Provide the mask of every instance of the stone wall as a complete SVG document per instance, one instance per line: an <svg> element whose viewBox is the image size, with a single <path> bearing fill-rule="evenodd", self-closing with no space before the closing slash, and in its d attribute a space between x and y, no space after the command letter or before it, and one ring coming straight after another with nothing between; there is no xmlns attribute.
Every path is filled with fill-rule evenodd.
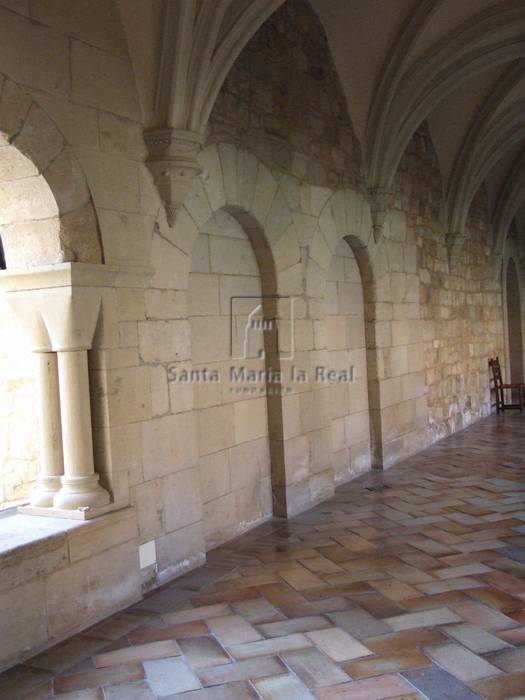
<svg viewBox="0 0 525 700"><path fill-rule="evenodd" d="M417 248L421 314L424 324L424 351L426 398L428 411L427 442L431 443L467 425L490 411L488 387L488 358L497 355L503 360L503 323L500 282L495 272L487 223L489 218L486 192L481 191L473 202L468 222L468 238L451 252L448 248L443 219L443 202L440 171L427 127L423 125L412 140L402 160L396 182L396 206L407 213L407 227Z"/></svg>
<svg viewBox="0 0 525 700"><path fill-rule="evenodd" d="M1 303L0 308L0 499L0 509L26 502L38 468L37 407L36 388L34 384L33 357L27 350L26 342L20 331L16 320L6 304Z"/></svg>
<svg viewBox="0 0 525 700"><path fill-rule="evenodd" d="M348 243L343 240L338 245L332 259L328 277L326 296L326 339L329 352L329 368L335 372L352 371L352 382L335 384L331 389L332 445L336 483L342 483L371 468L370 440L370 425L364 308L363 285L357 261Z"/></svg>
<svg viewBox="0 0 525 700"><path fill-rule="evenodd" d="M229 141L252 152L269 167L289 173L315 184L334 188L358 184L361 165L360 145L353 133L344 97L322 26L307 0L289 0L264 24L244 49L229 74L221 90L211 115L209 143Z"/></svg>
<svg viewBox="0 0 525 700"><path fill-rule="evenodd" d="M250 328L249 317L262 304L260 274L252 246L244 230L231 215L221 210L203 226L192 249L188 296L192 351L192 369L200 374L191 386L194 392L194 407L197 412L197 435L205 544L210 548L236 536L271 516L270 456L266 399L266 381L248 382L244 370L258 374L265 370L261 331ZM180 383L175 381L171 390L177 393ZM260 312L254 318L262 318Z"/></svg>
<svg viewBox="0 0 525 700"><path fill-rule="evenodd" d="M73 520L40 518L36 520L31 516L19 515L2 519L2 542L0 548L0 603L2 611L2 633L0 637L0 672L35 655L141 599L141 587L137 549L137 529L136 514L133 509L127 508L92 521L82 522Z"/></svg>
<svg viewBox="0 0 525 700"><path fill-rule="evenodd" d="M505 276L502 283L505 285L506 308L508 348L508 361L509 381L513 383L523 383L524 372L523 369L523 353L521 296L518 272L517 261L511 258L508 263L504 272Z"/></svg>

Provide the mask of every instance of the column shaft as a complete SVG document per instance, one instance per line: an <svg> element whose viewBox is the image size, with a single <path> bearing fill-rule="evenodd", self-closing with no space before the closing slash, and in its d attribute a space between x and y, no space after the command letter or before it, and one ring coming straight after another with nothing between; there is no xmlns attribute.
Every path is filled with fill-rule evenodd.
<svg viewBox="0 0 525 700"><path fill-rule="evenodd" d="M61 491L55 496L54 505L59 508L72 509L83 507L101 507L109 504L110 498L108 492L100 486L94 468L89 382L87 356L87 350L58 351L59 380L64 458L64 473Z"/></svg>
<svg viewBox="0 0 525 700"><path fill-rule="evenodd" d="M39 409L39 425L40 469L35 487L31 495L30 502L32 506L45 507L52 507L54 497L61 487L61 477L64 471L63 462L58 375L57 357L55 352L35 352L37 371L38 403Z"/></svg>

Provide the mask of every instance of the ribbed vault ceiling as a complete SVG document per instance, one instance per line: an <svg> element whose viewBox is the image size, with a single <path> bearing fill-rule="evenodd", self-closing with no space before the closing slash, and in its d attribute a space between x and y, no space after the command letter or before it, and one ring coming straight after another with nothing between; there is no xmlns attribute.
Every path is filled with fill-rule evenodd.
<svg viewBox="0 0 525 700"><path fill-rule="evenodd" d="M489 195L496 252L500 250L510 224L515 218L520 228L525 222L525 0L310 0L324 28L347 100L349 113L364 153L367 185L371 192L389 190L406 147L420 123L427 120L441 168L447 211L447 228L450 236L462 235L470 205L479 187L486 186ZM219 88L237 56L262 23L284 2L277 0L151 0L151 9L138 15L134 0L119 0L136 73L146 127L168 122L175 129L203 130ZM155 98L151 85L157 85Z"/></svg>

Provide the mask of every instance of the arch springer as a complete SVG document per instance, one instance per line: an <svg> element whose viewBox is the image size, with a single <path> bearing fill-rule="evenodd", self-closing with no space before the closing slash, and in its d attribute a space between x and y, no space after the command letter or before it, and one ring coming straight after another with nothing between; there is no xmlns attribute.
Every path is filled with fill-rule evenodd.
<svg viewBox="0 0 525 700"><path fill-rule="evenodd" d="M144 131L144 138L149 154L146 162L165 208L167 221L170 226L174 224L177 210L182 206L191 188L194 178L202 173L202 168L198 161L198 157L202 149L204 138L202 134L193 131L169 128L163 128Z"/></svg>

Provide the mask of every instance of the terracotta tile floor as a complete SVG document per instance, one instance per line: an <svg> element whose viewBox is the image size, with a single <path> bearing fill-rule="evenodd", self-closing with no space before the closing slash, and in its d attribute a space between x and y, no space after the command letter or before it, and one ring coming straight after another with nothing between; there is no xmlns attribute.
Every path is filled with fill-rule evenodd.
<svg viewBox="0 0 525 700"><path fill-rule="evenodd" d="M525 698L525 417L491 417L382 474L369 474L339 489L333 499L290 521L268 523L209 554L208 564L149 596L145 601L1 676L0 700L61 698L65 700L152 700L160 697L193 700L303 700L378 700L392 698L443 700Z"/></svg>

